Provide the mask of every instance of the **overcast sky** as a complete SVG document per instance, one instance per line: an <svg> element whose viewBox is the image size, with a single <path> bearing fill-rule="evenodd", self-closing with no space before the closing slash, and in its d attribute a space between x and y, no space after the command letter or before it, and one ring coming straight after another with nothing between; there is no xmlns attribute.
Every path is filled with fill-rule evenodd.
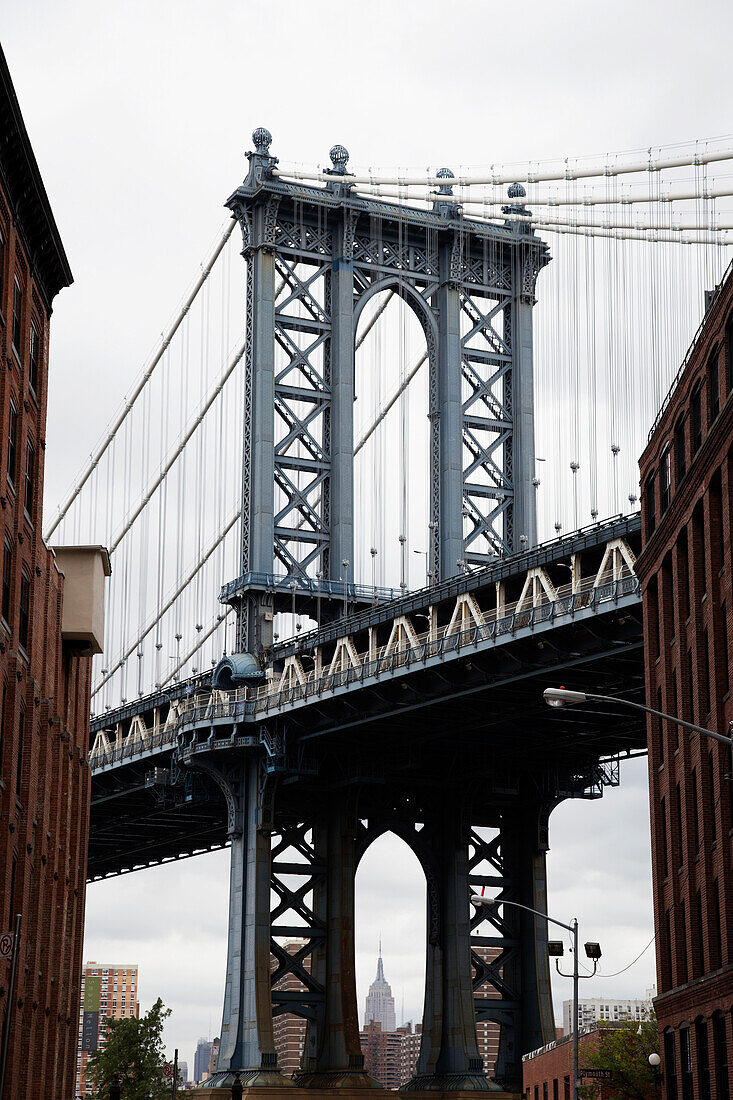
<svg viewBox="0 0 733 1100"><path fill-rule="evenodd" d="M265 124L274 135L272 152L288 160L323 161L332 143L343 142L358 164L488 163L624 150L726 134L731 126L730 46L733 24L730 2L679 3L619 0L613 5L527 0L520 5L464 0L459 6L431 0L310 1L153 0L117 2L3 0L0 33L19 99L76 281L57 298L52 333L46 488L47 515L58 502L155 343L225 219L222 203L243 177L252 128ZM175 1010L166 1035L191 1065L196 1037L219 1032L225 961L227 853L220 853L89 887L85 958L138 963L143 1010L159 995ZM582 937L601 940L605 974L623 969L652 937L646 779L644 761L625 767L621 786L598 803L566 803L551 818L550 911L563 919L579 916ZM374 973L378 935L383 937L386 975L408 1020L421 1012L423 951L415 931L423 925L424 891L415 861L398 843L385 838L369 852L359 875L357 926L360 1005ZM596 978L582 993L639 996L654 979L653 949L619 978ZM554 982L557 1018L571 985L558 979Z"/></svg>

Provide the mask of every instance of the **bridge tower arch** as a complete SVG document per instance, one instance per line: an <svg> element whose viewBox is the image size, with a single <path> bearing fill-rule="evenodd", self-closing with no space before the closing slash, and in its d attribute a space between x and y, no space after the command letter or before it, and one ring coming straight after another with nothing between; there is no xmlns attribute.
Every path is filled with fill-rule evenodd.
<svg viewBox="0 0 733 1100"><path fill-rule="evenodd" d="M328 619L359 600L358 589L343 574L342 561L354 562L354 449L353 426L355 331L359 313L376 286L392 285L417 310L427 338L430 361L432 558L438 580L459 573L462 563L479 564L535 543L532 311L537 274L548 261L547 247L526 225L514 222L498 225L464 217L452 197L449 170L430 211L360 196L344 181L349 153L340 145L331 150L334 180L320 188L286 180L270 152L271 134L262 128L254 132L247 177L226 203L241 226L247 275L241 573L222 593L238 610L238 650L262 656L271 648L274 613L293 608Z"/></svg>

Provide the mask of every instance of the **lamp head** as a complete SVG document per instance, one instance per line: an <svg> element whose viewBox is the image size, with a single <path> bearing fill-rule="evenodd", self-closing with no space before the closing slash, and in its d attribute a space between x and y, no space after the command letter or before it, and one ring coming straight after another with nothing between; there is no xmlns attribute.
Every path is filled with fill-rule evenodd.
<svg viewBox="0 0 733 1100"><path fill-rule="evenodd" d="M587 942L584 946L586 955L589 959L597 961L602 955L600 944L596 942Z"/></svg>
<svg viewBox="0 0 733 1100"><path fill-rule="evenodd" d="M488 898L474 893L471 897L471 902L475 907L497 908L499 903L497 899L493 898Z"/></svg>
<svg viewBox="0 0 733 1100"><path fill-rule="evenodd" d="M649 1064L653 1069L657 1069L661 1063L661 1059L659 1054L653 1051L648 1057Z"/></svg>
<svg viewBox="0 0 733 1100"><path fill-rule="evenodd" d="M551 957L562 957L564 954L564 946L562 941L549 940L547 945L548 949L548 955Z"/></svg>
<svg viewBox="0 0 733 1100"><path fill-rule="evenodd" d="M587 697L586 693L577 691L569 690L562 687L558 688L547 687L544 691L543 696L546 703L551 707L560 708L569 704L582 703L587 702Z"/></svg>

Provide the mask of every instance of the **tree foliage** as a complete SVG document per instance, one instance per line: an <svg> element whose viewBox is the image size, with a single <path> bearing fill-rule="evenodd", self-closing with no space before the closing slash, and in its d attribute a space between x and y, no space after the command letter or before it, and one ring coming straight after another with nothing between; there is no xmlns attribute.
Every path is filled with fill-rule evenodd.
<svg viewBox="0 0 733 1100"><path fill-rule="evenodd" d="M659 1081L648 1061L649 1055L659 1050L659 1038L655 1016L653 1011L640 1021L624 1021L620 1024L600 1021L598 1026L599 1034L597 1048L582 1047L580 1056L581 1068L589 1067L610 1071L612 1075L610 1080L581 1086L578 1091L580 1100L594 1100L602 1095L605 1100L659 1100L660 1092Z"/></svg>
<svg viewBox="0 0 733 1100"><path fill-rule="evenodd" d="M159 998L142 1018L107 1018L105 1047L91 1054L87 1064L89 1076L93 1082L98 1100L107 1100L110 1087L116 1076L121 1092L121 1100L167 1100L170 1096L170 1084L165 1084L163 1078L165 1056L162 1035L165 1021L171 1013Z"/></svg>

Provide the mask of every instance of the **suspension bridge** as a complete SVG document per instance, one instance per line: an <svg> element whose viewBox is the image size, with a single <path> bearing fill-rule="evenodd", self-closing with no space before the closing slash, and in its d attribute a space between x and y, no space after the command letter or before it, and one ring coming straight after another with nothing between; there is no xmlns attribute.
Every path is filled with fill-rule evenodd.
<svg viewBox="0 0 733 1100"><path fill-rule="evenodd" d="M244 181L226 202L232 217L170 328L50 525L48 537L107 544L112 558L105 650L93 673L91 877L99 879L230 844L231 878L228 964L218 1072L211 1085L294 1086L278 1073L272 1015L292 1011L309 1022L298 1088L368 1088L359 1041L353 954L354 878L360 856L387 829L405 838L425 870L428 899L426 996L422 1048L412 1091L520 1091L522 1054L554 1038L544 923L509 907L471 916L468 898L476 888L544 910L548 814L563 798L596 797L619 780L619 759L644 752L645 733L635 720L543 713L541 688L557 681L630 695L643 691L641 608L634 564L639 545L635 456L697 325L705 294L719 282L733 237L717 202L733 194L725 169L733 149L717 141L633 156L497 169L349 172L347 150L334 146L329 169L280 164L260 127ZM476 1018L495 1020L502 1035L494 1073L486 1075L476 1046ZM300 993L280 989L287 974L298 979ZM294 957L282 945L295 936L303 945ZM245 264L233 256L239 226ZM471 946L495 948L489 964Z"/></svg>

